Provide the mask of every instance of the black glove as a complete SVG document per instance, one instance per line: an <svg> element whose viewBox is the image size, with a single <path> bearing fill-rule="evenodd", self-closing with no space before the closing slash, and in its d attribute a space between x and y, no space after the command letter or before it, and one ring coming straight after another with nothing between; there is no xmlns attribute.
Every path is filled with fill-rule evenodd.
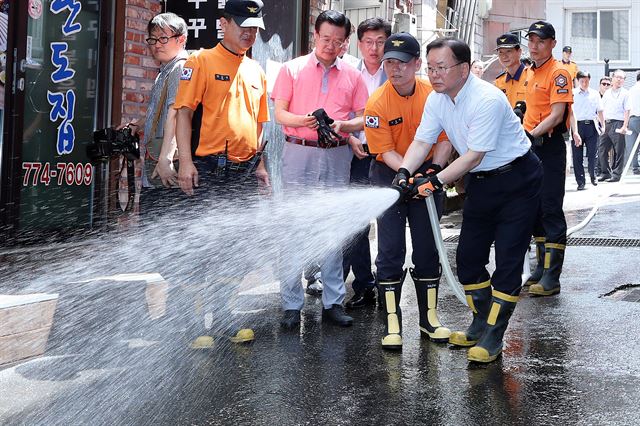
<svg viewBox="0 0 640 426"><path fill-rule="evenodd" d="M318 134L318 141L321 146L336 146L341 141L345 139L343 137L332 129L330 125L334 123L333 119L329 117L324 109L321 108L316 110L311 114L318 120L317 136Z"/></svg>
<svg viewBox="0 0 640 426"><path fill-rule="evenodd" d="M544 145L543 144L543 137L540 136L536 137L535 137L527 131L525 130L526 135L529 139L530 140L532 145L536 147Z"/></svg>
<svg viewBox="0 0 640 426"><path fill-rule="evenodd" d="M396 189L403 195L409 194L410 190L408 184L410 177L410 172L405 168L399 168L397 173L392 182L392 188Z"/></svg>
<svg viewBox="0 0 640 426"><path fill-rule="evenodd" d="M443 169L442 166L441 166L437 164L431 164L427 170L426 169L425 175L428 177L433 176L440 172ZM416 177L418 177L417 174Z"/></svg>
<svg viewBox="0 0 640 426"><path fill-rule="evenodd" d="M513 110L516 115L520 118L521 123L523 122L525 113L526 111L526 105L525 101L517 101L515 105Z"/></svg>
<svg viewBox="0 0 640 426"><path fill-rule="evenodd" d="M410 195L415 198L425 198L435 192L441 191L444 185L443 184L436 175L433 175L428 177L414 177L409 179Z"/></svg>

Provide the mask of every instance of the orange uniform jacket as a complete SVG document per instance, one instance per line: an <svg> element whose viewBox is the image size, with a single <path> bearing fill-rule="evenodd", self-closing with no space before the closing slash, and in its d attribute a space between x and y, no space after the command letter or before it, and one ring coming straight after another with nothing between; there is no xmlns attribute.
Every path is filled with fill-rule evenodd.
<svg viewBox="0 0 640 426"><path fill-rule="evenodd" d="M381 154L394 150L404 156L414 137L421 120L425 104L428 96L433 90L431 85L426 79L416 78L416 85L414 93L410 96L400 96L389 80L372 93L367 102L365 109L365 134L370 152L378 154L376 160L384 162ZM439 137L439 141L447 138L444 132ZM426 158L432 158L433 149Z"/></svg>
<svg viewBox="0 0 640 426"><path fill-rule="evenodd" d="M197 51L189 57L184 66L174 105L175 110L184 107L194 110L201 103L203 107L203 114L199 145L196 151L196 156L203 156L223 153L228 140L228 157L233 161L239 162L246 161L254 156L258 147L258 123L269 121L267 87L265 74L257 62L243 55L239 56L229 51L219 43L215 48Z"/></svg>
<svg viewBox="0 0 640 426"><path fill-rule="evenodd" d="M526 69L522 63L513 77L506 71L498 75L495 81L495 85L505 93L512 108L515 107L516 102L525 100Z"/></svg>
<svg viewBox="0 0 640 426"><path fill-rule="evenodd" d="M569 72L558 62L551 58L539 67L533 66L527 70L526 93L525 99L526 103L526 111L524 119L524 129L530 131L551 114L551 104L562 102L568 104L568 108L565 112L566 120L565 125L568 130L571 111L571 104L573 103L572 84L571 78Z"/></svg>

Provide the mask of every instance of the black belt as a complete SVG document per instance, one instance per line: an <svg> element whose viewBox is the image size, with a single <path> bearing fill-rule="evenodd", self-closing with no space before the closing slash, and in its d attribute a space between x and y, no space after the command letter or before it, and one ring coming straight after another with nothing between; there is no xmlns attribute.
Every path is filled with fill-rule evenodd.
<svg viewBox="0 0 640 426"><path fill-rule="evenodd" d="M193 159L204 162L209 170L213 171L217 169L225 169L231 171L245 171L253 166L253 161L249 160L244 162L234 162L228 159L228 157L224 154L217 155L197 156Z"/></svg>
<svg viewBox="0 0 640 426"><path fill-rule="evenodd" d="M517 164L521 162L532 153L529 151L523 155L504 165L494 169L486 171L482 171L470 173L471 176L477 178L483 178L490 177L502 174L511 171Z"/></svg>
<svg viewBox="0 0 640 426"><path fill-rule="evenodd" d="M591 125L595 122L592 120L577 120L578 124Z"/></svg>
<svg viewBox="0 0 640 426"><path fill-rule="evenodd" d="M607 119L609 120L605 120L605 123L610 124L608 123L623 122L623 120L611 119Z"/></svg>
<svg viewBox="0 0 640 426"><path fill-rule="evenodd" d="M316 140L309 140L292 136L286 135L285 139L287 142L299 145L327 149L347 145L347 139L345 138L330 144L325 144L320 142Z"/></svg>

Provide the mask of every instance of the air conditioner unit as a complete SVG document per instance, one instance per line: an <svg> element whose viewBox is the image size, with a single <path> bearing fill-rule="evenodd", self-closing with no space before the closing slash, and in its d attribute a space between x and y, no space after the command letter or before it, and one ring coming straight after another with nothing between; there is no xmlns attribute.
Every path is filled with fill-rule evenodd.
<svg viewBox="0 0 640 426"><path fill-rule="evenodd" d="M411 34L415 37L417 37L417 19L416 15L405 13L398 13L394 15L394 32L406 32Z"/></svg>

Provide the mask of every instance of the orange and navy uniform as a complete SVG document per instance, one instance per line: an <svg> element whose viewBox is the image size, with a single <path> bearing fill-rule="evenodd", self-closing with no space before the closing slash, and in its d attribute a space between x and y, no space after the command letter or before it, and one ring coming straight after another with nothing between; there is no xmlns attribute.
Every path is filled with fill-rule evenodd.
<svg viewBox="0 0 640 426"><path fill-rule="evenodd" d="M577 64L573 61L566 62L563 60L559 60L558 62L569 71L571 77L572 85L577 75L578 69L578 68Z"/></svg>
<svg viewBox="0 0 640 426"><path fill-rule="evenodd" d="M428 80L416 78L415 92L410 96L400 96L389 80L372 93L367 102L365 109L365 134L370 152L378 154L376 158L378 162L384 162L382 153L395 151L403 157L413 141L417 129L421 120L427 98L433 89ZM448 139L443 132L437 141ZM431 158L433 150L430 150L427 160Z"/></svg>
<svg viewBox="0 0 640 426"><path fill-rule="evenodd" d="M203 113L199 144L196 151L196 156L223 154L228 145L227 157L232 161L243 162L253 158L258 148L258 132L260 123L269 121L267 86L264 72L257 62L243 55L238 55L228 50L220 43L214 48L197 51L189 57L184 66L174 105L175 110L184 107L194 110L202 103Z"/></svg>
<svg viewBox="0 0 640 426"><path fill-rule="evenodd" d="M526 82L526 70L524 64L521 64L516 72L512 77L506 70L497 76L494 84L505 93L512 108L514 108L517 102L525 100Z"/></svg>
<svg viewBox="0 0 640 426"><path fill-rule="evenodd" d="M570 128L569 122L573 100L571 76L565 67L552 58L551 58L539 67L533 66L528 70L526 81L526 93L525 97L526 105L526 111L523 124L525 129L530 132L551 113L551 105L560 102L567 103L567 108L565 112L565 121L563 124L566 128L560 129L562 133Z"/></svg>

